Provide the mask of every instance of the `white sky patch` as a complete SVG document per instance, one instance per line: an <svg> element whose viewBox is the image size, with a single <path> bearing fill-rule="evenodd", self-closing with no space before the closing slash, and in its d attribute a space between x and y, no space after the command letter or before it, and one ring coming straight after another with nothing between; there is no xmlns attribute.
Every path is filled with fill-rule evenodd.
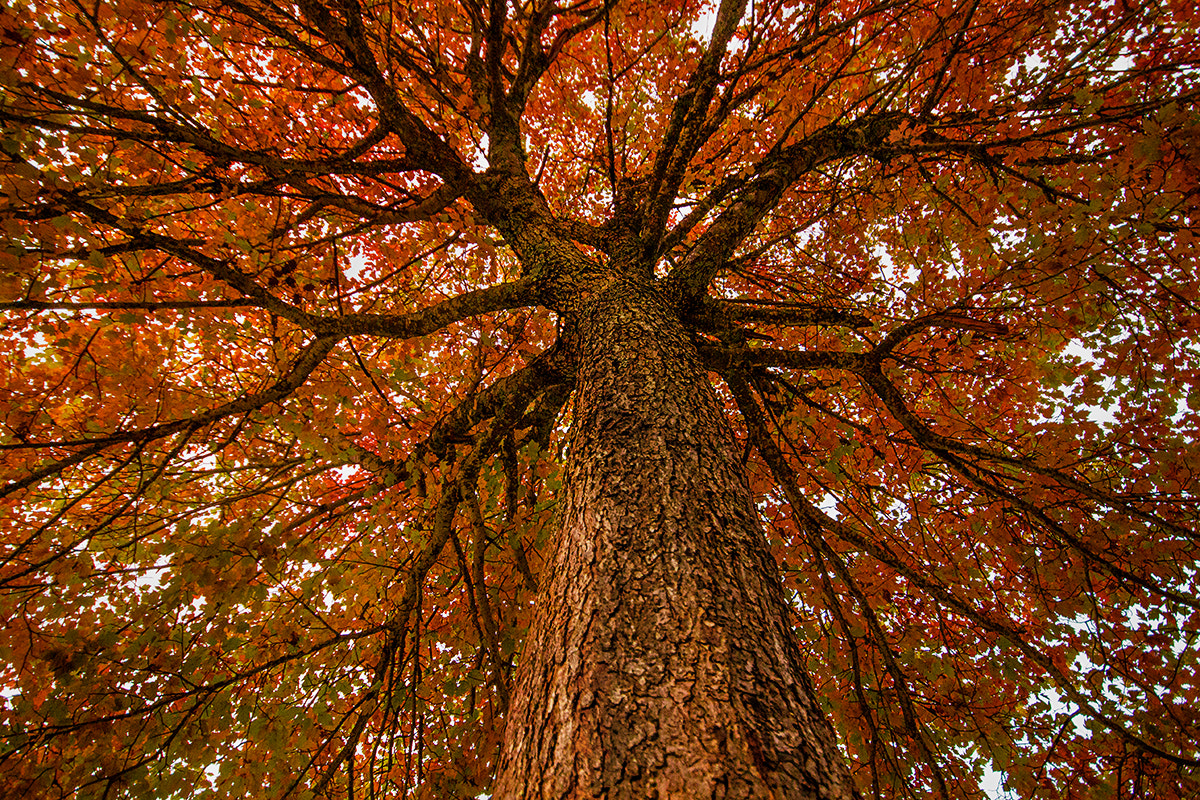
<svg viewBox="0 0 1200 800"><path fill-rule="evenodd" d="M1048 63L1037 54L1030 54L1025 57L1022 62L1013 64L1009 69L1006 75L1005 81L1010 84L1016 79L1020 72L1022 67L1027 71L1035 71L1044 68Z"/></svg>
<svg viewBox="0 0 1200 800"><path fill-rule="evenodd" d="M838 498L831 494L825 494L817 503L818 508L830 517L836 520L840 519L841 515L838 506Z"/></svg>
<svg viewBox="0 0 1200 800"><path fill-rule="evenodd" d="M1008 796L1003 789L1004 775L991 769L985 768L985 773L983 777L980 781L980 787L984 793L985 797L995 800L1000 800Z"/></svg>
<svg viewBox="0 0 1200 800"><path fill-rule="evenodd" d="M719 2L704 7L699 16L692 22L690 29L699 43L706 47L711 43L719 6ZM754 14L754 3L748 3L738 24L743 25L752 21ZM744 45L743 41L735 35L729 42L727 46L727 53L738 53Z"/></svg>
<svg viewBox="0 0 1200 800"><path fill-rule="evenodd" d="M490 165L487 156L489 145L489 139L486 133L483 133L480 138L476 152L471 155L471 164L477 171L485 171Z"/></svg>
<svg viewBox="0 0 1200 800"><path fill-rule="evenodd" d="M355 254L349 256L346 260L346 264L343 270L343 274L351 280L358 280L366 269L370 262L368 258L360 254Z"/></svg>
<svg viewBox="0 0 1200 800"><path fill-rule="evenodd" d="M692 22L691 30L695 37L702 43L707 46L711 41L717 15L717 6L711 4Z"/></svg>
<svg viewBox="0 0 1200 800"><path fill-rule="evenodd" d="M170 557L163 555L155 563L154 567L146 570L143 574L139 576L136 582L139 587L143 589L156 590L161 588L165 578L167 578L172 565Z"/></svg>
<svg viewBox="0 0 1200 800"><path fill-rule="evenodd" d="M872 254L878 262L883 279L888 283L893 285L914 284L918 281L921 275L921 269L914 264L910 264L902 270L896 264L888 249L883 244L876 244L872 250Z"/></svg>
<svg viewBox="0 0 1200 800"><path fill-rule="evenodd" d="M1072 340L1062 351L1063 355L1076 358L1082 361L1084 365L1094 370L1100 369L1094 352L1079 342ZM1088 410L1089 418L1101 426L1109 426L1116 423L1116 417L1114 411L1116 407L1116 401L1110 405L1106 406L1096 405L1082 405ZM1107 396L1114 397L1115 379L1106 376L1101 381ZM1083 382L1082 376L1077 380L1076 386ZM1068 397L1074 392L1068 391Z"/></svg>

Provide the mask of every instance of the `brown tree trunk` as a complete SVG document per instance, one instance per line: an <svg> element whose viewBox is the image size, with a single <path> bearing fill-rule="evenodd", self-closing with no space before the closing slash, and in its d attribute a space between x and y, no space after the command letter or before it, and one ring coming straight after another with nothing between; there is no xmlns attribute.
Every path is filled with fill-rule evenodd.
<svg viewBox="0 0 1200 800"><path fill-rule="evenodd" d="M850 798L851 781L801 665L784 598L721 407L692 344L674 314L650 290L629 279L617 279L590 292L566 314L568 348L577 368L573 431L556 548L545 570L532 626L520 662L493 798Z"/></svg>

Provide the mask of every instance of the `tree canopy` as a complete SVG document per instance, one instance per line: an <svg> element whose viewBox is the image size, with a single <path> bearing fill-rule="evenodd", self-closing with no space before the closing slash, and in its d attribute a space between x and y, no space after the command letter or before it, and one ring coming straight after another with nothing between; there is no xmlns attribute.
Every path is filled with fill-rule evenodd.
<svg viewBox="0 0 1200 800"><path fill-rule="evenodd" d="M722 0L719 5L682 0L296 0L13 0L0 9L0 445L3 509L0 519L0 792L12 797L466 797L489 791L504 730L514 677L546 574L573 436L577 359L564 343L595 273L626 263L681 323L723 407L788 598L800 653L864 797L981 797L999 787L1017 797L1194 797L1200 790L1200 546L1200 260L1200 36L1195 5L1174 0Z"/></svg>

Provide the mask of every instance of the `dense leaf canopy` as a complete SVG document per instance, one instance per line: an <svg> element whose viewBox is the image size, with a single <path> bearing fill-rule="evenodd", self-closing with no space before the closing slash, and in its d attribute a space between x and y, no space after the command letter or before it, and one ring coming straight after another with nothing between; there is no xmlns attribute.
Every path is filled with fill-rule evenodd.
<svg viewBox="0 0 1200 800"><path fill-rule="evenodd" d="M722 396L789 596L807 664L864 796L977 796L1000 785L1018 797L1194 797L1200 790L1200 580L1196 526L1200 463L1199 48L1195 5L1177 0L849 0L728 2L392 0L14 0L0 9L0 445L4 481L0 536L0 793L12 797L470 797L490 784L509 688L549 545L571 428L571 365L555 347L570 286L557 264L637 260L683 319Z"/></svg>

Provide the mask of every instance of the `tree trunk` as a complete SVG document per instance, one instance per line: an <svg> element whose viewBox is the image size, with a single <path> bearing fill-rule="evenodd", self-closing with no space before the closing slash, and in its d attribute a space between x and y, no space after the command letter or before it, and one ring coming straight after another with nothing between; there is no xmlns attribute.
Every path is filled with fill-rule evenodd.
<svg viewBox="0 0 1200 800"><path fill-rule="evenodd" d="M651 290L631 279L616 279L588 293L565 316L567 343L577 371L573 428L557 543L545 571L532 626L520 661L493 798L529 798L851 798L851 781L801 665L776 567L767 548L723 411L692 344L672 311Z"/></svg>

